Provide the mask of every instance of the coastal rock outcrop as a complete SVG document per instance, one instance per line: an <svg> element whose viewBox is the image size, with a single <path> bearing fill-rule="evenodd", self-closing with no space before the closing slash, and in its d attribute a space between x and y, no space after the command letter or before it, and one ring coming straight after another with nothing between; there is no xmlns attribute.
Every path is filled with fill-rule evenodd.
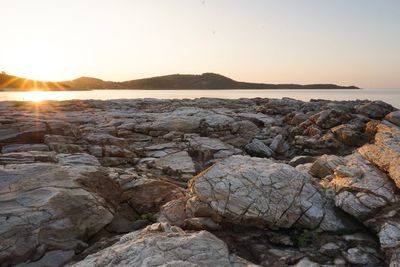
<svg viewBox="0 0 400 267"><path fill-rule="evenodd" d="M203 231L191 233L187 233L178 227L165 224L157 223L147 227L140 231L133 232L124 236L116 243L110 247L89 256L82 261L75 263L71 267L133 266L204 266L239 267L252 266L256 266L236 256L229 253L227 245L222 241L209 232Z"/></svg>
<svg viewBox="0 0 400 267"><path fill-rule="evenodd" d="M312 100L308 102L292 99L222 99L200 98L179 100L141 99L100 101L95 100L47 101L41 103L8 101L0 104L0 266L82 266L242 266L292 266L400 266L400 185L400 138L399 111L382 101L338 101Z"/></svg>

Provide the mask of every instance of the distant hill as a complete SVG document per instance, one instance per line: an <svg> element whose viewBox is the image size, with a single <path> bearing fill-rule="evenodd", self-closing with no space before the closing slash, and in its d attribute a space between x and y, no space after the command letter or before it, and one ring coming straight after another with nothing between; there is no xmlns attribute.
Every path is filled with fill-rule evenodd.
<svg viewBox="0 0 400 267"><path fill-rule="evenodd" d="M80 90L103 89L172 89L188 90L193 89L359 89L358 87L352 86L341 86L333 84L311 84L307 85L289 84L269 84L259 83L239 82L221 75L212 73L206 73L199 75L177 74L121 82L103 81L104 80L88 77L82 77L71 81L51 82L47 82L31 80L9 75L2 73L0 76L0 90L30 90L34 89L49 90Z"/></svg>

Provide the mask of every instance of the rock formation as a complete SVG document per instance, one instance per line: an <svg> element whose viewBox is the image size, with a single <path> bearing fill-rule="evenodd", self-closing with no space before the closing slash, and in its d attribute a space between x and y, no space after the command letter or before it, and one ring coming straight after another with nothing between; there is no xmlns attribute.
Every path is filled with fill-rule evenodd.
<svg viewBox="0 0 400 267"><path fill-rule="evenodd" d="M291 99L246 99L230 100L201 98L192 100L165 100L149 99L98 101L0 102L0 266L268 266L400 266L400 130L399 111L382 101L334 101L314 100L307 102Z"/></svg>

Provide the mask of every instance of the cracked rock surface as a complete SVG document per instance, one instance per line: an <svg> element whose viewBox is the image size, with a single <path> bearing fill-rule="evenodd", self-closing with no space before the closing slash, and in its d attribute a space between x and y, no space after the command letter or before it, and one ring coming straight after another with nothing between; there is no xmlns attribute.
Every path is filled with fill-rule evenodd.
<svg viewBox="0 0 400 267"><path fill-rule="evenodd" d="M5 264L13 264L32 258L40 258L46 251L61 250L78 250L86 246L86 239L100 230L113 219L113 204L109 197L114 193L106 191L113 189L114 183L98 166L78 164L67 165L50 163L33 163L27 164L10 165L0 169L0 263Z"/></svg>
<svg viewBox="0 0 400 267"><path fill-rule="evenodd" d="M234 255L230 255L227 247L225 243L207 231L203 231L191 233L187 233L178 227L165 224L158 223L149 226L142 230L131 233L121 237L119 241L110 247L89 256L84 260L70 266L75 267L83 267L124 266L136 266L140 267L149 266L197 266L202 267L215 266L228 267L233 266L237 267L256 266Z"/></svg>
<svg viewBox="0 0 400 267"><path fill-rule="evenodd" d="M313 186L305 175L289 165L275 162L267 159L254 158L246 156L232 156L217 163L193 179L190 183L190 191L202 201L208 205L219 215L224 219L240 224L264 226L275 228L281 228L300 227L313 229L319 227L324 220L328 206L325 205L327 201L321 193ZM341 224L340 218L333 215L334 211L328 211L332 215L329 219Z"/></svg>
<svg viewBox="0 0 400 267"><path fill-rule="evenodd" d="M239 99L233 100L202 98L175 100L141 99L100 101L96 100L48 101L40 103L9 101L0 104L0 267L17 266L37 267L86 266L341 266L400 266L400 120L399 111L382 101L336 101L314 100L307 102L288 98L278 99Z"/></svg>

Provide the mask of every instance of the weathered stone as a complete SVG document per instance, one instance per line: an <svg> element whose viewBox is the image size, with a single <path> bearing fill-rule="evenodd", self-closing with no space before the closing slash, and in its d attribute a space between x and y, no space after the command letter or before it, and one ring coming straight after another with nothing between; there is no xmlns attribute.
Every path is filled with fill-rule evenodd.
<svg viewBox="0 0 400 267"><path fill-rule="evenodd" d="M165 173L169 175L173 175L182 180L186 181L192 177L195 172L195 167L192 159L186 151L182 151L172 154L168 155L158 159L154 160L151 165L156 168L161 169Z"/></svg>
<svg viewBox="0 0 400 267"><path fill-rule="evenodd" d="M183 198L173 200L168 202L161 207L157 218L158 222L164 222L181 227L182 227L185 220L187 218L186 209L187 198L183 196Z"/></svg>
<svg viewBox="0 0 400 267"><path fill-rule="evenodd" d="M346 157L347 166L338 166L335 171L335 178L333 182L335 187L336 193L335 201L337 206L361 221L362 221L376 214L382 208L397 202L398 198L396 194L397 189L388 176L372 165L359 154L356 153Z"/></svg>
<svg viewBox="0 0 400 267"><path fill-rule="evenodd" d="M47 252L42 258L41 258L37 261L33 262L23 263L16 265L16 267L53 267L64 266L64 264L71 260L75 254L76 253L72 250L65 251L63 250L55 250Z"/></svg>
<svg viewBox="0 0 400 267"><path fill-rule="evenodd" d="M56 158L59 163L63 165L85 165L96 166L100 166L100 164L96 157L93 156L85 153L81 153L79 154L72 154L74 155L66 154L58 154L57 153Z"/></svg>
<svg viewBox="0 0 400 267"><path fill-rule="evenodd" d="M14 144L10 145L7 145L2 148L1 152L4 153L20 152L37 151L49 151L49 147L45 144Z"/></svg>
<svg viewBox="0 0 400 267"><path fill-rule="evenodd" d="M98 231L112 220L113 204L109 202L107 194L118 194L118 192L108 193L104 190L113 190L113 182L96 166L90 166L79 164L64 166L58 164L36 163L37 164L14 165L0 170L0 261L4 264L14 264L35 259L47 250L61 250L65 251L76 250L85 245L86 239Z"/></svg>
<svg viewBox="0 0 400 267"><path fill-rule="evenodd" d="M295 167L302 164L312 163L315 162L316 158L312 156L297 156L293 158L287 163L290 165L294 167Z"/></svg>
<svg viewBox="0 0 400 267"><path fill-rule="evenodd" d="M381 124L377 126L377 132L375 136L375 140L374 144L369 144L365 145L358 150L361 154L374 164L378 166L382 170L388 173L391 178L395 181L396 184L400 189L400 128L392 124Z"/></svg>
<svg viewBox="0 0 400 267"><path fill-rule="evenodd" d="M293 266L295 267L321 267L321 265L317 263L312 261L306 257L302 259L295 265Z"/></svg>
<svg viewBox="0 0 400 267"><path fill-rule="evenodd" d="M109 145L122 146L126 146L127 144L126 140L113 136L109 134L101 133L91 133L84 136L84 140L85 140L91 144L96 145Z"/></svg>
<svg viewBox="0 0 400 267"><path fill-rule="evenodd" d="M356 111L369 117L375 119L381 119L394 110L394 108L390 105L384 102L380 101L373 101L368 103L360 105L356 107Z"/></svg>
<svg viewBox="0 0 400 267"><path fill-rule="evenodd" d="M278 153L283 153L289 149L289 146L282 135L277 135L273 140L270 146L270 148L274 151Z"/></svg>
<svg viewBox="0 0 400 267"><path fill-rule="evenodd" d="M166 156L170 154L176 153L181 151L183 149L178 144L174 142L169 142L171 143L165 143L154 145L149 146L145 148L145 155L148 157L160 158Z"/></svg>
<svg viewBox="0 0 400 267"><path fill-rule="evenodd" d="M47 129L45 123L41 122L29 121L24 121L22 122L18 122L11 125L0 125L0 144L4 144L17 143L17 144L26 143L38 142L39 143L43 142L43 139Z"/></svg>
<svg viewBox="0 0 400 267"><path fill-rule="evenodd" d="M341 124L340 115L341 117L342 113L338 111L334 110L324 110L310 117L309 120L311 121L320 127L324 129L328 129L338 125Z"/></svg>
<svg viewBox="0 0 400 267"><path fill-rule="evenodd" d="M310 171L309 171L311 175L321 178L323 178L334 173L335 168L340 165L345 165L345 161L343 158L333 155L324 155L320 157L311 165Z"/></svg>
<svg viewBox="0 0 400 267"><path fill-rule="evenodd" d="M73 265L73 267L104 266L161 266L219 266L223 267L234 266L240 267L249 266L248 263L238 263L238 260L230 257L228 249L225 243L210 233L205 231L190 233L186 233L178 227L160 223L149 226L142 230L131 233L124 236L116 243L110 247L89 256L84 260Z"/></svg>
<svg viewBox="0 0 400 267"><path fill-rule="evenodd" d="M208 165L207 163L212 160L218 158L222 158L233 155L238 152L232 145L226 144L220 140L216 138L202 137L195 135L186 135L185 139L189 147L189 151L191 155L198 160L201 168L202 168Z"/></svg>
<svg viewBox="0 0 400 267"><path fill-rule="evenodd" d="M257 139L253 139L252 142L247 145L246 145L245 149L248 154L252 156L261 157L271 157L273 153L273 151L266 145L261 141Z"/></svg>
<svg viewBox="0 0 400 267"><path fill-rule="evenodd" d="M257 125L262 125L260 126L266 127L274 124L275 122L276 124L276 119L273 117L265 114L259 113L240 113L236 115L240 118L245 119L246 119L252 122Z"/></svg>
<svg viewBox="0 0 400 267"><path fill-rule="evenodd" d="M141 213L153 212L157 210L162 205L172 200L181 198L185 196L185 193L183 189L171 183L163 181L147 179L141 179L136 181L135 181L134 185L124 192L123 199L129 202L131 206Z"/></svg>
<svg viewBox="0 0 400 267"><path fill-rule="evenodd" d="M201 231L199 230L208 230L213 231L220 230L222 227L217 223L210 218L208 217L196 217L194 218L189 218L185 219L183 226L185 229Z"/></svg>
<svg viewBox="0 0 400 267"><path fill-rule="evenodd" d="M358 146L364 144L366 140L366 137L360 130L356 125L350 124L342 124L340 125L335 127L331 129L331 130L340 141L347 145L352 146Z"/></svg>
<svg viewBox="0 0 400 267"><path fill-rule="evenodd" d="M385 120L389 121L394 124L400 127L400 111L395 111L390 113L385 116Z"/></svg>
<svg viewBox="0 0 400 267"><path fill-rule="evenodd" d="M234 121L233 118L229 117L225 115L219 114L213 114L215 115L210 115L205 118L202 122L206 128L207 127L214 129L212 130L214 131L219 131L229 129L230 126L228 125Z"/></svg>
<svg viewBox="0 0 400 267"><path fill-rule="evenodd" d="M356 247L346 250L348 251L343 252L343 255L347 261L351 264L359 265L360 266L371 267L382 266L382 262L377 251L371 248L367 247Z"/></svg>
<svg viewBox="0 0 400 267"><path fill-rule="evenodd" d="M259 226L266 226L278 228L289 228L293 226L307 228L315 228L329 226L324 224L326 200L311 184L305 175L286 164L275 163L267 159L253 158L246 156L233 156L217 163L191 180L189 186L191 193L207 204L224 219L234 223ZM331 222L336 222L336 228L345 228L339 218L332 216L327 216Z"/></svg>

